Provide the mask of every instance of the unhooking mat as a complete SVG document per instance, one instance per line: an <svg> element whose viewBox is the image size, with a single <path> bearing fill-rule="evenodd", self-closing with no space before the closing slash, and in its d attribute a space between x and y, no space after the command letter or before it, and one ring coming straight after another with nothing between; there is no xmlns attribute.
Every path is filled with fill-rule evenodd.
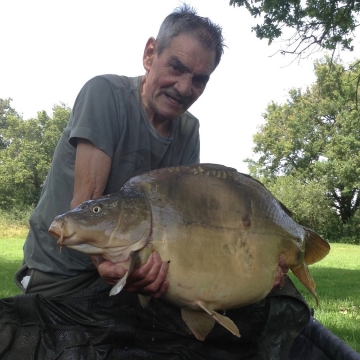
<svg viewBox="0 0 360 360"><path fill-rule="evenodd" d="M34 294L21 295L0 300L0 360L7 360L95 360L106 359L203 360L233 360L237 359L268 360L360 360L360 355L338 339L320 324L313 319L308 323L310 315L302 300L290 296L284 303L278 295L268 297L262 302L235 310L227 310L226 315L233 319L239 328L242 335L239 339L217 324L203 342L196 340L182 320L178 309L160 300L151 300L150 306L143 310L135 295L124 293L121 297L115 296L109 297L108 292L98 293L84 292L76 296L65 298L47 298Z"/></svg>

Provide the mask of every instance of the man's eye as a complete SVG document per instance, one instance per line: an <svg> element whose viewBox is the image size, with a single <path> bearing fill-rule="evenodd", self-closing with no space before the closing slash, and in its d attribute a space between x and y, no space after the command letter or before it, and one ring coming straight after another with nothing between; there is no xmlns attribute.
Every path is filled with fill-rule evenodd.
<svg viewBox="0 0 360 360"><path fill-rule="evenodd" d="M171 65L172 70L175 72L180 72L180 67L177 65L173 65L175 64Z"/></svg>
<svg viewBox="0 0 360 360"><path fill-rule="evenodd" d="M201 78L194 77L193 80L193 85L199 88L203 88L205 87L207 83L207 79L201 77Z"/></svg>

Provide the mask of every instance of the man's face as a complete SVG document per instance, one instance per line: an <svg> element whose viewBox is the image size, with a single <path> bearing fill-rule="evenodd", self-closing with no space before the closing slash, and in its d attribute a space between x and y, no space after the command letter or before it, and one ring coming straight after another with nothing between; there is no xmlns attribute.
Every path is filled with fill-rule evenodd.
<svg viewBox="0 0 360 360"><path fill-rule="evenodd" d="M204 48L199 42L190 35L186 34L181 34L173 39L169 46L158 56L156 52L156 43L153 38L149 39L145 49L143 62L146 72L144 85L142 95L143 102L150 119L158 118L172 120L184 113L199 97L203 92L215 66L215 51Z"/></svg>

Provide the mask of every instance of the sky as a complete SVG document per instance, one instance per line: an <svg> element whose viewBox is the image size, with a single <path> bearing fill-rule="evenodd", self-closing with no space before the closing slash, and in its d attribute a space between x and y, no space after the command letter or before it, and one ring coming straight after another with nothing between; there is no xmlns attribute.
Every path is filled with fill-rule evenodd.
<svg viewBox="0 0 360 360"><path fill-rule="evenodd" d="M142 55L147 39L152 36L156 37L161 21L181 3L177 0L97 0L2 0L1 5L0 33L2 38L2 49L0 59L0 98L12 98L12 107L26 119L36 116L38 111L45 110L51 115L53 105L62 102L72 107L78 93L85 82L96 75L113 73L120 75L135 76L144 74ZM299 62L292 57L275 54L282 44L275 42L269 47L266 40L258 40L251 29L256 23L245 9L229 6L229 0L188 0L187 4L192 5L201 16L208 17L223 28L226 47L220 64L212 75L204 93L189 110L200 120L201 162L216 163L233 167L242 172L248 173L247 164L242 160L253 157L253 136L264 121L262 115L270 102L284 103L291 88L305 88L314 82L313 65L314 60L323 57L321 52ZM359 53L346 54L348 61L360 57Z"/></svg>

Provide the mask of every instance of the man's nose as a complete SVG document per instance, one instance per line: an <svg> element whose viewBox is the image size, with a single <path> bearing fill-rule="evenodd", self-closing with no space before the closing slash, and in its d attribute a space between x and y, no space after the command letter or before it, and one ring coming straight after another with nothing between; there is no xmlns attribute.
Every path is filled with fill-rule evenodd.
<svg viewBox="0 0 360 360"><path fill-rule="evenodd" d="M184 74L177 82L175 86L175 88L179 93L181 96L188 97L192 95L192 79L191 75L187 74Z"/></svg>

